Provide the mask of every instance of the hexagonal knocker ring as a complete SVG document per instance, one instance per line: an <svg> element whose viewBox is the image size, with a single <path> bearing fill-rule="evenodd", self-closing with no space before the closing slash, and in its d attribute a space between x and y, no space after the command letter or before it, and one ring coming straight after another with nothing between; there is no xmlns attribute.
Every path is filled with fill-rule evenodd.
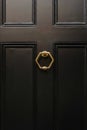
<svg viewBox="0 0 87 130"><path fill-rule="evenodd" d="M50 69L54 61L54 59L50 52L46 51L42 51L41 53L40 51L35 60L39 68L39 69L46 70ZM41 57L45 58L49 57L51 60L48 66L41 66L39 62L39 60Z"/></svg>

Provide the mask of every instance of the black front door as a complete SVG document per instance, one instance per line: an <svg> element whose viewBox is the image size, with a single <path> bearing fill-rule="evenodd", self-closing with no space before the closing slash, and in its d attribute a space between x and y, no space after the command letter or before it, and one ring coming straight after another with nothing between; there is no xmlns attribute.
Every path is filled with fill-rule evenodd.
<svg viewBox="0 0 87 130"><path fill-rule="evenodd" d="M0 126L0 130L87 130L87 96L86 92L87 84L87 0L0 0L0 98L0 119L1 117Z"/></svg>

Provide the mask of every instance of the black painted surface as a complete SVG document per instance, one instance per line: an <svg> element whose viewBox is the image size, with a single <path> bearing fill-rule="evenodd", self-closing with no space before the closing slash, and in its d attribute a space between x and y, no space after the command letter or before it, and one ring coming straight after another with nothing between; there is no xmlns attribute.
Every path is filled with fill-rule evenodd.
<svg viewBox="0 0 87 130"><path fill-rule="evenodd" d="M87 98L86 94L87 80L87 59L86 55L87 41L87 29L86 25L87 13L87 0L66 0L66 3L64 4L65 0L36 0L28 1L32 4L27 4L23 5L24 1L18 5L16 0L14 7L20 8L18 14L14 12L11 12L13 5L9 0L0 0L0 91L0 100L0 111L1 115L0 128L2 130L39 130L79 130L87 130ZM38 53L43 50L50 51L54 58L54 64L49 71L41 71L35 63L35 59ZM41 59L40 64L49 64L49 57L47 60ZM27 16L28 10L31 12ZM22 11L22 6L24 7ZM23 14L26 12L26 15ZM17 16L20 15L20 17Z"/></svg>
<svg viewBox="0 0 87 130"><path fill-rule="evenodd" d="M57 63L56 66L57 67L56 76L55 94L55 103L54 107L55 115L55 128L60 130L67 129L69 130L70 129L74 130L79 129L81 130L84 129L84 124L85 116L84 118L85 112L85 105L86 105L84 101L85 100L84 91L86 86L85 85L85 70L86 72L85 64L86 56L85 58L86 53L86 49L85 47L77 46L76 47L71 45L72 46L66 45L68 46L56 46L56 56L57 54L56 63Z"/></svg>

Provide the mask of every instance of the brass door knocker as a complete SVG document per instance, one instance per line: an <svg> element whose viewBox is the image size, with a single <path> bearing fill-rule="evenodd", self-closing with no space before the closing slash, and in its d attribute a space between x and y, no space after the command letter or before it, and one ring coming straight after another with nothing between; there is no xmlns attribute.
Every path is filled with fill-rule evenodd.
<svg viewBox="0 0 87 130"><path fill-rule="evenodd" d="M40 51L35 60L39 68L39 69L46 70L50 69L54 61L54 59L50 52L46 51L42 51L41 53ZM46 65L42 66L40 65L39 60L41 57L44 58L45 58L49 57L51 61L50 62L48 66L44 66Z"/></svg>

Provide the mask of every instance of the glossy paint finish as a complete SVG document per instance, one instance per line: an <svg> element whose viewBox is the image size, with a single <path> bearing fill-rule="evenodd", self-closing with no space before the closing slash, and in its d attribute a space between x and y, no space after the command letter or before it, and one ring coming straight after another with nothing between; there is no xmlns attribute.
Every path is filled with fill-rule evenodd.
<svg viewBox="0 0 87 130"><path fill-rule="evenodd" d="M3 130L63 130L67 129L68 130L87 130L87 92L86 94L87 88L87 24L86 26L87 12L86 10L87 6L87 0L66 0L66 4L64 0L37 0L15 1L15 5L11 0L0 0L0 96L0 112L1 114L0 129ZM50 51L54 58L54 63L51 68L47 71L43 71L39 69L35 61L35 59L40 51ZM47 65L49 62L49 57L46 61L42 58L41 64L45 63L45 61Z"/></svg>

